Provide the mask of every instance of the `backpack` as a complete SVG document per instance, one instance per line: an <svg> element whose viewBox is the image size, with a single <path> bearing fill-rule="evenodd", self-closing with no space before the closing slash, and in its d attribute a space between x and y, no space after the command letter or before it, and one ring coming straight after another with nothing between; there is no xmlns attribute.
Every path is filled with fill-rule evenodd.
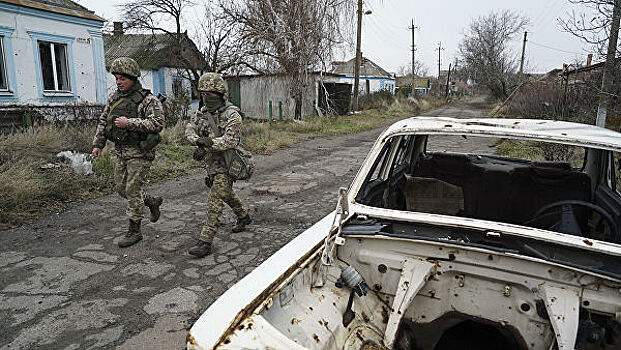
<svg viewBox="0 0 621 350"><path fill-rule="evenodd" d="M250 179L254 172L255 168L255 164L251 152L245 149L241 144L241 137L240 142L233 148L222 152L226 170L227 168L227 172L234 180L246 180ZM216 124L211 113L205 113L210 126L216 137L220 137L221 133L219 128ZM240 110L236 107L234 107L238 111ZM228 108L233 108L232 106Z"/></svg>

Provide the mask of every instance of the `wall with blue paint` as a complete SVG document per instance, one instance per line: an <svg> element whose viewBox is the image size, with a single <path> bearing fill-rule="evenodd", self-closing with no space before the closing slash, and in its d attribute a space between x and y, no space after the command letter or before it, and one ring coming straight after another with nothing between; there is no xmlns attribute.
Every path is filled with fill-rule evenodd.
<svg viewBox="0 0 621 350"><path fill-rule="evenodd" d="M374 77L359 77L359 94L366 94L367 81L369 81L370 94L382 90L386 90L394 94L396 85L396 80L392 78ZM349 77L348 76L340 78L340 82L344 83L348 83L354 85L354 77Z"/></svg>
<svg viewBox="0 0 621 350"><path fill-rule="evenodd" d="M106 102L105 64L101 36L102 22L84 19L16 5L0 2L0 35L5 36L5 43L6 55L10 58L7 65L12 95L9 99L6 92L0 94L0 104L53 105L72 103L99 104ZM49 92L43 91L37 40L48 41L66 45L67 49L70 92ZM6 44L6 39L10 39L10 49Z"/></svg>

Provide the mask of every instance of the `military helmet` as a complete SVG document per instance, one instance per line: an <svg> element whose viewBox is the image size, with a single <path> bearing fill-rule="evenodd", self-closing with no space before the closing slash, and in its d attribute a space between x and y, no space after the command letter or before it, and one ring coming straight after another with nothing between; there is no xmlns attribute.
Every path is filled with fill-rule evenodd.
<svg viewBox="0 0 621 350"><path fill-rule="evenodd" d="M121 57L116 59L112 62L110 72L113 74L121 74L136 78L141 75L140 68L137 62L131 58L127 57Z"/></svg>
<svg viewBox="0 0 621 350"><path fill-rule="evenodd" d="M224 80L220 74L212 72L208 72L201 75L199 79L198 86L199 91L210 92L215 92L224 95L227 91Z"/></svg>

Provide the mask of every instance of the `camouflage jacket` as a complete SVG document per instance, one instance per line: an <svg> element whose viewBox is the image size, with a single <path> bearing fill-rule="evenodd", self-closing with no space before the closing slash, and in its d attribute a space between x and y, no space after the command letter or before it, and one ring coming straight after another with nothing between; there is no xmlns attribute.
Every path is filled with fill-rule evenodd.
<svg viewBox="0 0 621 350"><path fill-rule="evenodd" d="M241 134L242 120L238 108L228 102L215 112L211 114L215 123L220 130L220 137L217 137L211 128L207 116L209 113L205 107L195 113L186 126L185 131L185 136L192 145L196 145L196 141L201 137L210 137L213 141L213 145L207 149L207 153L204 160L206 164L208 174L226 173L222 152L228 149L232 149L241 143Z"/></svg>
<svg viewBox="0 0 621 350"><path fill-rule="evenodd" d="M164 118L160 101L149 92L137 108L137 118L129 118L126 130L142 133L159 133L163 128L164 122ZM104 134L111 108L115 101L118 101L119 97L128 95L137 89L141 88L140 84L136 83L136 88L126 94L122 94L117 90L109 95L108 102L98 120L98 124L93 143L93 147L102 148L106 145L106 138ZM116 144L114 149L116 156L123 159L138 158L153 160L155 156L154 149L146 151L141 149L138 145L132 144Z"/></svg>

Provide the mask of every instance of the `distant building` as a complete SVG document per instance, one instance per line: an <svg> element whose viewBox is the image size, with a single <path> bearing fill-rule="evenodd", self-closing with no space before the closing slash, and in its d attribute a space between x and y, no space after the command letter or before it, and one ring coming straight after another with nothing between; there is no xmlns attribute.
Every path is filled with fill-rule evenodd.
<svg viewBox="0 0 621 350"><path fill-rule="evenodd" d="M199 72L205 67L203 55L186 33L182 33L178 43L174 36L169 34L124 34L123 29L123 24L115 21L113 34L104 36L106 67L109 68L113 60L120 57L130 57L137 61L141 69L141 75L139 79L143 87L151 90L154 95L160 95L171 98L186 96L190 99L191 109L197 110L200 98L192 83L194 78L186 68ZM107 78L108 91L114 91L116 87L114 76L108 73Z"/></svg>
<svg viewBox="0 0 621 350"><path fill-rule="evenodd" d="M68 103L101 104L106 102L105 70L101 29L105 20L86 8L70 0L0 0L0 106L14 105L43 106L63 105Z"/></svg>
<svg viewBox="0 0 621 350"><path fill-rule="evenodd" d="M396 79L393 74L391 74L372 61L362 56L359 74L359 94L367 94L383 90L388 91L394 94L396 86ZM354 84L355 74L354 76L355 58L345 62L332 62L332 68L331 73L343 75L340 82Z"/></svg>
<svg viewBox="0 0 621 350"><path fill-rule="evenodd" d="M431 85L431 78L421 77L420 78L416 78L414 81L414 90L416 94L423 95L427 95L429 92Z"/></svg>
<svg viewBox="0 0 621 350"><path fill-rule="evenodd" d="M405 94L410 95L412 88L412 83L414 83L414 87L414 91L416 95L428 95L431 87L432 78L426 77L414 77L414 82L412 76L400 76L396 78L396 83L398 91L405 95Z"/></svg>

